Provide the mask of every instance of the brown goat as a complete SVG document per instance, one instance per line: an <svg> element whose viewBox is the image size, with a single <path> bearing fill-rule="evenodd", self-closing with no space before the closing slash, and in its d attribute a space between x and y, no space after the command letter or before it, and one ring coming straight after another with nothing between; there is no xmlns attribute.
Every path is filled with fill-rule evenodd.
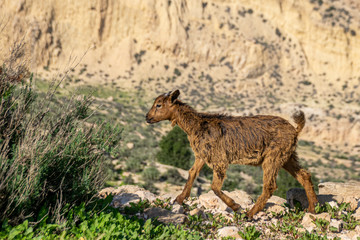
<svg viewBox="0 0 360 240"><path fill-rule="evenodd" d="M299 165L296 152L297 136L304 126L306 120L302 111L293 115L294 120L297 125L296 129L285 119L275 116L260 115L249 117L231 116L218 114L198 113L193 108L177 99L181 91L178 90L161 95L156 98L152 107L146 116L146 121L151 124L164 120L170 120L173 126L176 124L186 132L192 149L195 155L195 162L189 173L189 177L182 193L175 200L180 204L189 196L194 180L206 162L213 171L213 181L211 187L215 194L233 210L237 211L241 206L225 194L221 190L228 166L234 164L252 165L257 166L261 165L263 169L263 191L257 200L255 206L246 214L250 219L258 212L263 209L267 201L277 188L276 179L278 172L282 167L298 180L305 189L309 204L309 212L314 213L317 199L309 173Z"/></svg>

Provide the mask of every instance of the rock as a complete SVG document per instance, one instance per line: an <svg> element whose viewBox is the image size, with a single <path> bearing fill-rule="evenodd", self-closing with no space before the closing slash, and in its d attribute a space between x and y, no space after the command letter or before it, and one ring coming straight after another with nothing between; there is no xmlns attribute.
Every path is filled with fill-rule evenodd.
<svg viewBox="0 0 360 240"><path fill-rule="evenodd" d="M154 208L149 208L144 211L144 215L143 213L145 219L150 218L157 218L157 220L163 223L168 224L172 223L173 224L177 225L182 224L185 222L186 216L187 215L174 213L168 210L161 208L156 207Z"/></svg>
<svg viewBox="0 0 360 240"><path fill-rule="evenodd" d="M128 206L131 202L137 202L140 200L147 200L150 202L154 202L152 201L156 200L156 195L144 189L134 185L125 185L117 188L109 187L111 188L106 188L102 190L99 192L99 196L104 197L105 197L111 194L114 195L113 201L112 201L111 205L116 208L124 206Z"/></svg>
<svg viewBox="0 0 360 240"><path fill-rule="evenodd" d="M314 220L312 219L320 219L320 218L325 220L329 222L330 222L331 218L329 214L330 213L326 213L316 214L306 213L304 216L302 221L301 224L306 230L310 232L314 229L316 228L315 222L314 224L313 222Z"/></svg>
<svg viewBox="0 0 360 240"><path fill-rule="evenodd" d="M175 200L178 194L179 193L168 193L161 195L159 198L159 199L164 200L170 199L170 202L175 204Z"/></svg>
<svg viewBox="0 0 360 240"><path fill-rule="evenodd" d="M359 221L360 221L360 208L358 208L354 213L353 215L356 220Z"/></svg>
<svg viewBox="0 0 360 240"><path fill-rule="evenodd" d="M213 191L209 191L208 193L203 194L199 196L199 201L200 205L201 205L208 209L217 209L225 211L232 212L232 208L231 210L220 198L215 195ZM246 192L239 190L237 190L232 192L222 191L226 194L233 199L236 203L240 204L243 209L248 208L250 207L253 202L252 198Z"/></svg>
<svg viewBox="0 0 360 240"><path fill-rule="evenodd" d="M335 195L350 196L360 198L360 190L359 183L349 181L351 182L343 183L327 182L321 183L318 185L319 189L319 194Z"/></svg>
<svg viewBox="0 0 360 240"><path fill-rule="evenodd" d="M355 227L354 231L360 236L360 225L359 225Z"/></svg>
<svg viewBox="0 0 360 240"><path fill-rule="evenodd" d="M341 234L336 236L338 237L342 240L354 240L350 237L346 235L348 234ZM356 238L354 239L356 240Z"/></svg>
<svg viewBox="0 0 360 240"><path fill-rule="evenodd" d="M334 232L341 232L343 224L343 221L335 219L331 219L331 220L329 224L329 229L332 228L331 231Z"/></svg>
<svg viewBox="0 0 360 240"><path fill-rule="evenodd" d="M240 190L236 190L229 193L229 197L233 198L233 199L236 203L240 204L243 209L250 208L254 203L254 202L252 198L247 192Z"/></svg>
<svg viewBox="0 0 360 240"><path fill-rule="evenodd" d="M133 149L134 147L134 143L130 142L126 144L127 148L129 149Z"/></svg>
<svg viewBox="0 0 360 240"><path fill-rule="evenodd" d="M293 208L295 207L295 203L296 201L300 203L303 209L308 207L308 202L305 190L300 188L291 188L293 189L288 190L286 194L287 201L291 208Z"/></svg>
<svg viewBox="0 0 360 240"><path fill-rule="evenodd" d="M265 206L265 210L269 212L272 212L279 213L285 210L285 209L282 205L286 203L286 200L280 197L276 196L272 196L268 201Z"/></svg>
<svg viewBox="0 0 360 240"><path fill-rule="evenodd" d="M231 237L237 239L242 239L238 233L239 232L239 228L234 226L228 226L226 227L220 228L217 233L218 233L219 240L220 239L227 237Z"/></svg>
<svg viewBox="0 0 360 240"><path fill-rule="evenodd" d="M195 215L200 216L204 219L207 219L207 217L204 211L201 210L197 208L194 209L189 212L189 215Z"/></svg>
<svg viewBox="0 0 360 240"><path fill-rule="evenodd" d="M184 213L184 209L183 206L179 205L180 204L175 203L172 207L171 211L174 213L178 214L182 214Z"/></svg>
<svg viewBox="0 0 360 240"><path fill-rule="evenodd" d="M285 211L285 207L278 205L271 205L267 207L265 207L265 211L266 210L271 213L273 212L277 214Z"/></svg>
<svg viewBox="0 0 360 240"><path fill-rule="evenodd" d="M338 208L339 207L337 203L338 202L332 201L328 202L328 204L333 208Z"/></svg>
<svg viewBox="0 0 360 240"><path fill-rule="evenodd" d="M330 182L324 182L326 183L321 183L317 186L319 186L319 196L323 195L326 200L331 201L329 199L335 200L339 203L345 202L350 203L350 207L354 210L358 208L360 196L360 190L359 183L355 182L340 183Z"/></svg>
<svg viewBox="0 0 360 240"><path fill-rule="evenodd" d="M278 196L272 196L268 201L267 203L272 203L277 205L281 205L280 206L286 203L287 201L284 199Z"/></svg>
<svg viewBox="0 0 360 240"><path fill-rule="evenodd" d="M111 206L115 208L118 208L126 206L130 206L130 203L133 202L138 202L142 199L137 195L132 193L121 193L121 194L114 196L112 201L110 205Z"/></svg>

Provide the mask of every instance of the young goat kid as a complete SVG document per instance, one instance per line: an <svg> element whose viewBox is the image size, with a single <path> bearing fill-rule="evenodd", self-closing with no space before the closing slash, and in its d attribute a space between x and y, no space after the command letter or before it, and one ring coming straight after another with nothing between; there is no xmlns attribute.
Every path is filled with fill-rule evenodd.
<svg viewBox="0 0 360 240"><path fill-rule="evenodd" d="M295 128L285 119L275 116L260 115L251 117L239 117L217 114L199 113L189 106L177 99L181 91L178 90L161 95L156 98L152 107L146 116L146 121L151 124L164 120L172 121L172 127L176 124L186 132L192 149L195 155L195 162L189 173L189 177L182 193L175 200L181 205L185 198L189 197L193 183L205 163L213 170L213 181L211 187L215 194L232 209L236 212L241 206L221 191L229 164L240 164L257 166L261 165L263 169L263 191L253 208L246 214L250 219L258 212L263 209L267 201L277 188L276 179L279 169L283 168L296 178L305 189L309 204L309 212L314 213L317 199L309 173L299 165L296 151L297 138L305 123L304 112L292 115L297 127Z"/></svg>

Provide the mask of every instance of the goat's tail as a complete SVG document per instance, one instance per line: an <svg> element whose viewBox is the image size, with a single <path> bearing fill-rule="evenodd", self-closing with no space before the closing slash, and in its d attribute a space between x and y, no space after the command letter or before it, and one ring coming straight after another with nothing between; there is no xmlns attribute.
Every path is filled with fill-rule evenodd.
<svg viewBox="0 0 360 240"><path fill-rule="evenodd" d="M297 124L296 130L297 134L299 134L303 128L305 124L305 116L303 111L299 110L300 111L296 111L292 116L292 119L293 117L295 123Z"/></svg>

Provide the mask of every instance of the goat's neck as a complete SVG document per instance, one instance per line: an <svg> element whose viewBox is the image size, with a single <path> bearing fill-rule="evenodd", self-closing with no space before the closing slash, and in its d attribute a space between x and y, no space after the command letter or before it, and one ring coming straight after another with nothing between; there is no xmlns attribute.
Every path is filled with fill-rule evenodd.
<svg viewBox="0 0 360 240"><path fill-rule="evenodd" d="M179 107L173 116L173 118L171 119L173 127L176 123L181 129L183 129L186 134L191 136L191 134L192 136L198 127L199 129L199 118L197 112L191 108L187 106L179 106Z"/></svg>

